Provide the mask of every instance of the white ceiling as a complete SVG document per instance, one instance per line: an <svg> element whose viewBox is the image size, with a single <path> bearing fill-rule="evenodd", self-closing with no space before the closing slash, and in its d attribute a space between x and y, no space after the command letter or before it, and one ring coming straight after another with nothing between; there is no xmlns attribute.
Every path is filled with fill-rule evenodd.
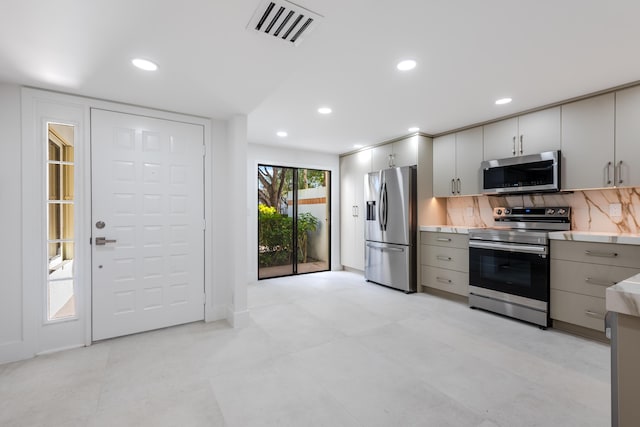
<svg viewBox="0 0 640 427"><path fill-rule="evenodd" d="M295 0L299 4L325 17L297 48L245 29L260 0L14 0L0 1L0 81L27 85L202 116L226 118L234 114L248 114L249 142L337 153L352 151L354 144L371 145L405 134L410 126L419 126L424 133L434 134L622 84L640 80L640 57L638 53L640 2L636 0L395 0L386 2L366 0ZM154 60L161 68L153 74L132 68L129 60L137 55ZM404 57L419 61L414 71L399 73L394 66ZM331 105L334 114L322 116L315 111L320 105ZM507 106L493 105L496 98L510 96L515 101ZM274 134L285 129L290 136L281 139Z"/></svg>

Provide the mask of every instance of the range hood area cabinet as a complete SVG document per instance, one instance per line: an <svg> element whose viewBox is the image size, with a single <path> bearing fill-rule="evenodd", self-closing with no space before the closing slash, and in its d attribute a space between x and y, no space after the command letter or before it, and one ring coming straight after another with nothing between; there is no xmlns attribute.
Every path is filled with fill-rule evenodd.
<svg viewBox="0 0 640 427"><path fill-rule="evenodd" d="M562 110L562 151L563 157L562 178L563 188L568 190L575 189L636 186L640 185L640 86L614 92L563 105Z"/></svg>
<svg viewBox="0 0 640 427"><path fill-rule="evenodd" d="M481 183L481 176L480 159L483 154L483 130L481 126L433 139L433 192L435 197L443 197L475 195L480 193Z"/></svg>
<svg viewBox="0 0 640 427"><path fill-rule="evenodd" d="M484 151L483 160L492 160L559 150L561 149L561 113L560 106L546 109L489 124L484 126Z"/></svg>

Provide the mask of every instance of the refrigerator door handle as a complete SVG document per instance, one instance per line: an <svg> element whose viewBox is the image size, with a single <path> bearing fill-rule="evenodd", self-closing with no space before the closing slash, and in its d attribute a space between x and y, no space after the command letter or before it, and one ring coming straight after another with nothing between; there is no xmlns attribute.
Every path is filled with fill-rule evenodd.
<svg viewBox="0 0 640 427"><path fill-rule="evenodd" d="M391 252L404 252L405 250L404 248L390 247L385 247L374 244L368 243L365 245L370 248L382 251Z"/></svg>
<svg viewBox="0 0 640 427"><path fill-rule="evenodd" d="M384 195L383 188L383 183L380 188L379 196L378 211L378 220L379 226L381 231L384 231L383 217L384 213Z"/></svg>
<svg viewBox="0 0 640 427"><path fill-rule="evenodd" d="M385 181L383 188L384 208L383 206L384 218L384 225L383 230L386 231L388 222L388 199L387 186Z"/></svg>

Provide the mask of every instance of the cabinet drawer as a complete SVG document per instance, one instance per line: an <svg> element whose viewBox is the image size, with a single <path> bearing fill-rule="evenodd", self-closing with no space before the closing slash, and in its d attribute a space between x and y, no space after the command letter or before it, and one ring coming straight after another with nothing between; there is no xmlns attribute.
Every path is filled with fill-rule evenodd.
<svg viewBox="0 0 640 427"><path fill-rule="evenodd" d="M551 288L601 298L605 298L605 292L606 288L616 283L626 279L636 274L640 273L640 269L597 264L592 264L570 261L553 259L551 262Z"/></svg>
<svg viewBox="0 0 640 427"><path fill-rule="evenodd" d="M592 329L600 331L604 331L604 316L606 312L605 303L605 299L558 290L551 289L550 300L551 318Z"/></svg>
<svg viewBox="0 0 640 427"><path fill-rule="evenodd" d="M469 292L468 287L469 279L468 273L449 270L445 269L426 266L422 265L421 285L465 296L468 296Z"/></svg>
<svg viewBox="0 0 640 427"><path fill-rule="evenodd" d="M431 245L449 247L453 247L463 249L468 249L468 235L464 234L451 233L435 232L421 232L421 244L426 245Z"/></svg>
<svg viewBox="0 0 640 427"><path fill-rule="evenodd" d="M600 264L620 266L635 268L640 268L640 246L617 244L599 243L568 241L556 241L551 241L550 255L552 259L561 259L596 264Z"/></svg>
<svg viewBox="0 0 640 427"><path fill-rule="evenodd" d="M425 245L421 245L421 264L435 267L464 272L468 272L468 249L463 249Z"/></svg>

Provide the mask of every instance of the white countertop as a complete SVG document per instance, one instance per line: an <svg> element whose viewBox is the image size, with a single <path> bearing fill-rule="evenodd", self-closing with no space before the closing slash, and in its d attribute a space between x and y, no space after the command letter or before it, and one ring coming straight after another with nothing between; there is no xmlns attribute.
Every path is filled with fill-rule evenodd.
<svg viewBox="0 0 640 427"><path fill-rule="evenodd" d="M440 232L462 234L468 234L468 229L478 228L476 227L463 226L441 225L433 225L429 226L420 226L418 231L436 232Z"/></svg>
<svg viewBox="0 0 640 427"><path fill-rule="evenodd" d="M640 245L640 234L626 233L598 232L580 231L558 231L549 233L549 239L556 240L564 240L590 242L626 244L635 245Z"/></svg>
<svg viewBox="0 0 640 427"><path fill-rule="evenodd" d="M640 317L640 274L635 275L606 289L606 310L629 315Z"/></svg>

